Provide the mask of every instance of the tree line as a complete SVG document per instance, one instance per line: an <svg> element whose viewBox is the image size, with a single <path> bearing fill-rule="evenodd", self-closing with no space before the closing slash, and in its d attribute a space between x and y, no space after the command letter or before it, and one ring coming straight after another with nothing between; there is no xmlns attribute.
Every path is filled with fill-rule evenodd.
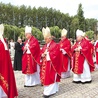
<svg viewBox="0 0 98 98"><path fill-rule="evenodd" d="M59 11L52 8L42 7L37 8L35 7L31 8L31 6L28 6L28 7L24 5L18 6L11 5L9 2L9 4L5 4L1 2L0 5L0 23L4 23L5 25L5 31L4 36L7 37L8 37L8 39L14 38L15 41L18 37L18 36L23 37L24 37L24 28L27 24L28 25L32 27L32 34L40 40L44 39L43 38L42 33L41 31L42 27L46 27L46 26L50 27L50 28L52 35L58 38L60 37L60 33L63 28L66 28L68 31L68 37L71 38L75 38L75 33L77 29L80 29L84 31L84 32L89 31L95 31L95 27L96 25L97 19L91 18L93 19L86 19L84 16L84 12L81 4L78 5L77 14L73 16L71 16L67 13L65 14Z"/></svg>

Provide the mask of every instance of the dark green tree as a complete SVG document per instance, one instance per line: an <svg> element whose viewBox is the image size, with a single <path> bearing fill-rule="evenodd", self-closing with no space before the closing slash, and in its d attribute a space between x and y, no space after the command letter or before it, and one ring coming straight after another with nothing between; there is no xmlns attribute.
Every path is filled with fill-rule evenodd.
<svg viewBox="0 0 98 98"><path fill-rule="evenodd" d="M80 2L77 12L77 17L79 21L79 25L78 29L82 29L81 30L85 31L85 23L84 12L82 6L82 4Z"/></svg>

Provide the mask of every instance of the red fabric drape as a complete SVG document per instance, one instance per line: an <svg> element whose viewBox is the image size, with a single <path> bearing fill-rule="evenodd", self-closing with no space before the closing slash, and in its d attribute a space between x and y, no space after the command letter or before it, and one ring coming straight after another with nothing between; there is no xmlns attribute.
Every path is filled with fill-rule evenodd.
<svg viewBox="0 0 98 98"><path fill-rule="evenodd" d="M0 85L3 89L6 94L7 94L8 98L15 98L13 97L18 96L16 85L15 79L14 76L14 71L13 73L12 65L9 52L7 49L6 51L3 44L0 39Z"/></svg>

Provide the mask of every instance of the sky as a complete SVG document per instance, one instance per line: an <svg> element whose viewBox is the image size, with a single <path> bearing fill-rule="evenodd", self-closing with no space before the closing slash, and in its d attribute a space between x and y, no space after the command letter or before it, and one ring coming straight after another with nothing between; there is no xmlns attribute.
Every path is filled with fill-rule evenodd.
<svg viewBox="0 0 98 98"><path fill-rule="evenodd" d="M73 16L77 14L78 6L81 2L83 9L84 13L84 17L87 18L93 18L98 19L98 0L0 0L0 2L4 3L6 4L10 2L12 5L20 6L24 4L26 6L31 6L32 8L35 7L37 8L41 6L42 7L52 8L57 10L61 10L59 11L65 14L68 13L69 13L70 16Z"/></svg>

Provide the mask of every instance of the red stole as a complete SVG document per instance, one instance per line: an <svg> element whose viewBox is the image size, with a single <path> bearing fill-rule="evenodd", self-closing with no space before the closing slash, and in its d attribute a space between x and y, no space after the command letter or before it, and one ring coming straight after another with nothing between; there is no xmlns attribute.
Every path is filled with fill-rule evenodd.
<svg viewBox="0 0 98 98"><path fill-rule="evenodd" d="M60 64L61 64L60 60L61 62L60 57L60 52L59 45L58 45L53 41L52 41L49 46L48 48L50 59L50 61L46 61L46 57L44 58L42 58L41 73L41 82L45 85L49 85L55 82L55 76L57 72L57 75L56 82L60 82L61 68ZM44 53L47 47L47 45L44 45L43 49L42 47L41 55Z"/></svg>
<svg viewBox="0 0 98 98"><path fill-rule="evenodd" d="M68 68L68 62L70 58L71 60L71 45L70 41L66 38L67 39L61 40L59 44L60 44L60 49L64 49L66 52L65 56L63 53L62 55L62 51L60 52L61 54L60 53L61 57L62 61L61 59L62 63L61 62L62 66L61 72L66 72Z"/></svg>
<svg viewBox="0 0 98 98"><path fill-rule="evenodd" d="M8 98L15 98L13 97L18 96L16 85L14 74L12 67L12 65L9 52L7 49L6 51L3 44L0 39L0 85L3 89L6 94L7 94Z"/></svg>
<svg viewBox="0 0 98 98"><path fill-rule="evenodd" d="M26 41L24 46L23 49L24 51L24 48L27 42L28 42L29 46L29 51L30 49L31 54L26 54L26 51L23 55L22 60L22 73L27 74L31 74L36 72L37 70L37 64L40 64L40 47L38 41L35 37L32 36L29 41L30 42Z"/></svg>

